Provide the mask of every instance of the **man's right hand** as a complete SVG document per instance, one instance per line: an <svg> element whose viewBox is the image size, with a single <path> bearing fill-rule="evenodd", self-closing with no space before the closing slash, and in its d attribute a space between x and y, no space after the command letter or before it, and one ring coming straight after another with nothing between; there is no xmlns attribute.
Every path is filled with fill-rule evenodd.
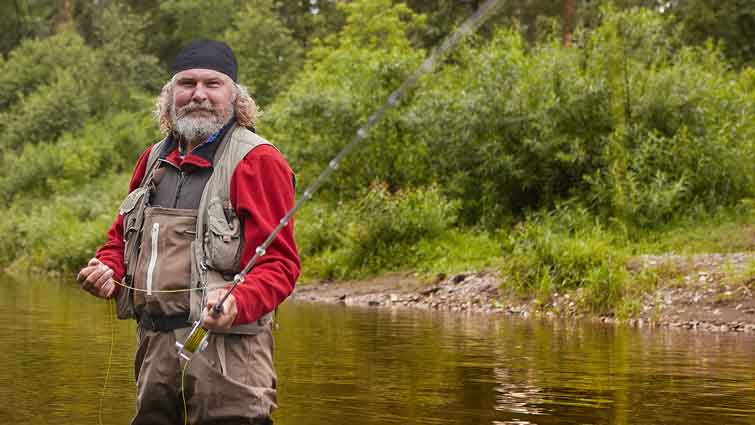
<svg viewBox="0 0 755 425"><path fill-rule="evenodd" d="M98 297L105 298L112 298L116 290L116 285L112 278L114 272L110 268L101 262L96 258L92 258L89 262L87 266L80 271L77 276L77 280L83 289Z"/></svg>

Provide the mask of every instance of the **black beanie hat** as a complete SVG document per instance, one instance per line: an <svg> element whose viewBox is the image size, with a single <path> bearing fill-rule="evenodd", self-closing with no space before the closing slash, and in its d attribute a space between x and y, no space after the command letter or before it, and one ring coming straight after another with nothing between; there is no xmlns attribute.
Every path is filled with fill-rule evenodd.
<svg viewBox="0 0 755 425"><path fill-rule="evenodd" d="M234 53L228 45L222 42L211 40L195 40L188 45L177 55L172 68L173 75L179 72L189 69L211 69L226 74L235 82L237 82L237 62Z"/></svg>

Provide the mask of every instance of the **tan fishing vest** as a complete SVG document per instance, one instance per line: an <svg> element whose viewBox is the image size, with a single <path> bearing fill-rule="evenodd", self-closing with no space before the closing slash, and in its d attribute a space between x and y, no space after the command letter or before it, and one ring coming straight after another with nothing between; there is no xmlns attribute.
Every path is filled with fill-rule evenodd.
<svg viewBox="0 0 755 425"><path fill-rule="evenodd" d="M226 133L216 151L211 175L204 188L197 211L148 206L150 190L154 190L154 180L158 156L165 139L153 146L148 159L145 176L139 187L130 193L119 208L123 215L124 261L126 272L124 284L139 291L121 287L116 298L119 319L136 318L135 306L150 314L171 314L189 311L189 321L200 320L208 291L231 284L234 276L240 271L240 258L244 245L240 220L233 212L229 217L230 201L230 183L233 172L240 161L252 150L261 145L273 145L247 129L234 124ZM272 321L272 314L268 313L254 323L234 327L227 333L244 334L255 334ZM157 291L192 288L187 297L186 292L163 293Z"/></svg>

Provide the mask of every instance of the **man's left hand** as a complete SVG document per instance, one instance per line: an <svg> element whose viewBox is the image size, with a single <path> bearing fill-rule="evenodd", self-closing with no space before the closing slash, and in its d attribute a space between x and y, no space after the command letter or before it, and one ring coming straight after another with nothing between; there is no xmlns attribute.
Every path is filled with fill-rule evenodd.
<svg viewBox="0 0 755 425"><path fill-rule="evenodd" d="M238 313L236 300L233 294L229 295L222 305L222 312L216 315L213 310L214 306L218 304L227 291L226 289L217 289L209 293L207 304L203 313L202 326L206 329L213 331L222 331L230 329Z"/></svg>

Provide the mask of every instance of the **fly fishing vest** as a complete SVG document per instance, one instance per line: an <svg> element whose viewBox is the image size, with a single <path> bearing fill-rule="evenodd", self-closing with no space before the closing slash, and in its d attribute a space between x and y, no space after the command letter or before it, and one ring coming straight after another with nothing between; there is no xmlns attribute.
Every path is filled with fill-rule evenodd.
<svg viewBox="0 0 755 425"><path fill-rule="evenodd" d="M271 144L251 131L234 123L225 133L216 149L211 174L199 177L193 184L199 188L206 178L196 209L176 207L185 174L181 170L177 184L166 184L162 187L175 186L175 200L169 208L160 199L169 198L163 189L157 190L162 178L171 179L158 165L160 152L165 148L166 138L153 146L147 161L145 176L139 186L126 197L119 210L123 217L125 287L121 287L116 298L119 319L134 318L143 322L144 317L179 318L178 323L171 319L169 327L178 328L200 319L208 291L228 286L240 269L240 257L244 246L242 226L231 205L229 192L232 174L241 160L256 147ZM231 328L227 333L254 335L271 322L272 314L268 313L255 322ZM198 188L193 195L189 190L188 197L194 196L194 205L199 194Z"/></svg>

